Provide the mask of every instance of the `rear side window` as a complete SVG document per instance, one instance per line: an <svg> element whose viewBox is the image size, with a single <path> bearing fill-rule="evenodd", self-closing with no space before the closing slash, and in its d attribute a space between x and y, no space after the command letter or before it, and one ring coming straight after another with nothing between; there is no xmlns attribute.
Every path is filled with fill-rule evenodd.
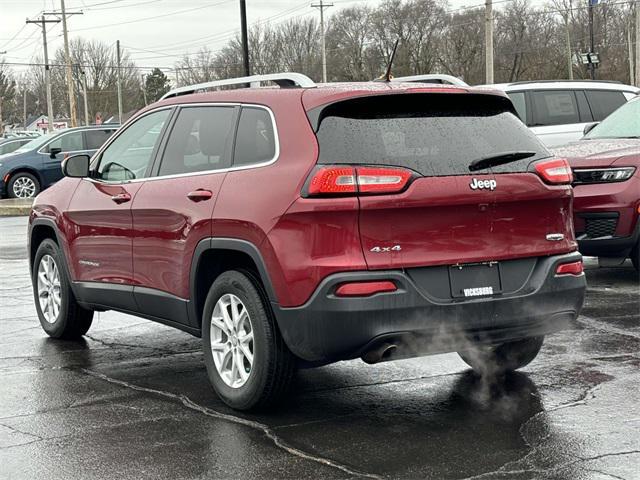
<svg viewBox="0 0 640 480"><path fill-rule="evenodd" d="M85 141L87 150L96 150L100 148L113 133L115 131L112 129L106 129L102 130L97 129L93 130L85 130Z"/></svg>
<svg viewBox="0 0 640 480"><path fill-rule="evenodd" d="M534 91L530 92L530 96L532 104L533 112L532 126L544 126L580 123L580 118L576 98L574 92L570 90L554 90L552 91Z"/></svg>
<svg viewBox="0 0 640 480"><path fill-rule="evenodd" d="M513 93L508 93L508 95L511 100L520 119L525 123L527 122L526 109L525 92L515 92Z"/></svg>
<svg viewBox="0 0 640 480"><path fill-rule="evenodd" d="M214 170L229 167L229 152L231 141L231 133L233 129L234 107L209 106L201 107L185 107L181 109L169 136L162 158L158 175L169 175Z"/></svg>
<svg viewBox="0 0 640 480"><path fill-rule="evenodd" d="M274 132L271 117L268 111L261 108L247 107L243 107L241 112L236 139L234 154L234 166L248 165L270 161L275 157L276 148Z"/></svg>
<svg viewBox="0 0 640 480"><path fill-rule="evenodd" d="M623 93L618 91L586 90L585 92L593 115L594 121L601 121L625 103L626 103L626 99Z"/></svg>
<svg viewBox="0 0 640 480"><path fill-rule="evenodd" d="M323 112L317 134L320 164L355 164L400 166L408 168L426 176L470 175L469 165L473 160L506 152L534 151L536 156L493 168L495 172L510 171L525 171L530 162L550 155L537 138L515 115L506 99L487 95L465 94L401 94L384 96L374 96L350 100L327 106Z"/></svg>

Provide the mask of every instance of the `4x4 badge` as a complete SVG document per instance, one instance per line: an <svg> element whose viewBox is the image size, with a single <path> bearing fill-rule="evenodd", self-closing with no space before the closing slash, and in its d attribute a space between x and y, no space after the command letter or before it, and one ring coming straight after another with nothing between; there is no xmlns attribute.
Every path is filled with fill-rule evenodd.
<svg viewBox="0 0 640 480"><path fill-rule="evenodd" d="M493 190L496 188L497 184L496 180L493 179L489 180L478 180L477 178L473 178L471 183L469 184L470 188L474 190L479 189L486 189Z"/></svg>
<svg viewBox="0 0 640 480"><path fill-rule="evenodd" d="M376 246L370 249L370 251L374 253L378 253L396 251L401 251L402 249L400 245L393 245L395 246L384 247Z"/></svg>

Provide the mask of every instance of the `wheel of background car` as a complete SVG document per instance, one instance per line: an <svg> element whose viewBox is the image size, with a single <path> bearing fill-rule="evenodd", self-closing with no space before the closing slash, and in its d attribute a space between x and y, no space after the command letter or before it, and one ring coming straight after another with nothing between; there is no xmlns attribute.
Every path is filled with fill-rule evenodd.
<svg viewBox="0 0 640 480"><path fill-rule="evenodd" d="M62 254L58 246L53 240L45 239L38 247L34 260L32 270L32 280L36 309L41 325L45 332L53 338L76 339L85 334L91 326L93 315L93 311L82 308L77 302L71 288L63 266Z"/></svg>
<svg viewBox="0 0 640 480"><path fill-rule="evenodd" d="M205 363L209 378L217 394L227 405L240 410L246 410L266 407L273 404L289 389L295 369L295 358L284 343L261 285L255 275L245 271L227 271L219 276L211 287L206 300L203 315L202 335Z"/></svg>
<svg viewBox="0 0 640 480"><path fill-rule="evenodd" d="M24 172L20 172L11 177L8 186L8 193L11 198L34 198L40 191L40 184L37 178L32 174Z"/></svg>
<svg viewBox="0 0 640 480"><path fill-rule="evenodd" d="M538 336L505 343L492 347L488 347L476 346L463 351L457 352L463 361L469 365L475 372L483 376L493 376L502 374L509 371L513 371L528 365L536 357L540 350L544 340L544 336Z"/></svg>

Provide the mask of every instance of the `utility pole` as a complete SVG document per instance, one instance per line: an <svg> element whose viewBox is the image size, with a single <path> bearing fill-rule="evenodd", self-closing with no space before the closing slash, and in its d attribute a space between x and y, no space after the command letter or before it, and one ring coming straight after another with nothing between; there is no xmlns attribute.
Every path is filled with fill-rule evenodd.
<svg viewBox="0 0 640 480"><path fill-rule="evenodd" d="M325 83L327 82L326 49L325 46L325 38L324 15L324 9L333 6L333 3L324 3L323 0L320 0L319 3L311 4L311 7L319 9L320 13L321 46L322 66L322 82Z"/></svg>
<svg viewBox="0 0 640 480"><path fill-rule="evenodd" d="M640 0L636 0L635 5L635 69L635 85L640 87Z"/></svg>
<svg viewBox="0 0 640 480"><path fill-rule="evenodd" d="M26 85L27 84L23 85L23 129L26 129L27 123L27 104L26 99L27 101L27 95L26 97L27 91Z"/></svg>
<svg viewBox="0 0 640 480"><path fill-rule="evenodd" d="M47 128L48 132L53 131L53 112L51 86L50 71L48 56L47 42L46 31L46 23L59 23L60 19L50 20L45 18L44 13L39 20L26 20L27 24L31 23L35 24L39 24L42 30L43 38L44 59L45 67L46 100L47 102L48 127Z"/></svg>
<svg viewBox="0 0 640 480"><path fill-rule="evenodd" d="M493 49L493 23L492 0L485 0L485 71L486 75L485 82L487 84L494 84Z"/></svg>
<svg viewBox="0 0 640 480"><path fill-rule="evenodd" d="M2 105L3 97L0 97L0 138L4 133L4 127L2 111Z"/></svg>
<svg viewBox="0 0 640 480"><path fill-rule="evenodd" d="M77 111L75 93L72 72L72 62L69 48L67 24L67 16L74 15L82 15L82 12L66 12L64 0L60 0L61 6L61 12L45 12L44 15L52 15L56 16L61 15L62 21L66 67L66 79L68 88L69 110L71 125L71 127L78 127L77 116Z"/></svg>
<svg viewBox="0 0 640 480"><path fill-rule="evenodd" d="M144 103L146 107L148 104L147 99L146 88L146 84L145 79L146 81L146 75L144 74L141 75L142 79L142 88Z"/></svg>
<svg viewBox="0 0 640 480"><path fill-rule="evenodd" d="M594 5L599 1L597 0L588 0L589 27L590 41L590 56L595 53L594 31L594 27L593 23L594 17L593 9ZM590 60L589 65L591 79L595 81L595 63Z"/></svg>
<svg viewBox="0 0 640 480"><path fill-rule="evenodd" d="M635 71L633 41L632 42L633 11L630 11L630 15L627 24L627 35L628 57L630 77L630 85L635 85Z"/></svg>
<svg viewBox="0 0 640 480"><path fill-rule="evenodd" d="M89 125L88 101L87 96L86 75L86 72L83 68L81 71L82 81L83 90L84 108L85 126Z"/></svg>
<svg viewBox="0 0 640 480"><path fill-rule="evenodd" d="M242 44L243 54L244 76L250 76L250 64L249 57L248 40L247 25L246 8L246 4L245 0L240 0L241 27Z"/></svg>
<svg viewBox="0 0 640 480"><path fill-rule="evenodd" d="M118 109L118 113L119 123L122 123L122 103L121 80L121 59L120 42L118 39L116 44L117 56L117 87Z"/></svg>

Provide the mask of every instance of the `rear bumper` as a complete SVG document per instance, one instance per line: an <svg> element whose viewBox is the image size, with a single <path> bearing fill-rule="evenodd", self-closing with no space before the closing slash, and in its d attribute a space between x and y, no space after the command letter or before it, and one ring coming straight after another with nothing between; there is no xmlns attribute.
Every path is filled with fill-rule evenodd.
<svg viewBox="0 0 640 480"><path fill-rule="evenodd" d="M586 286L584 274L577 276L555 276L555 269L558 264L579 260L582 255L575 253L539 258L524 286L512 294L487 298L449 300L444 302L428 296L402 271L354 272L334 274L324 280L307 303L297 308L283 308L273 305L281 332L288 346L298 357L310 362L325 363L358 357L384 341L403 342L411 347L403 351L402 356L412 356L453 351L463 348L470 340L490 344L551 333L563 328L578 315L583 303ZM347 281L378 280L393 280L398 287L397 291L364 298L338 298L333 293L337 285Z"/></svg>

